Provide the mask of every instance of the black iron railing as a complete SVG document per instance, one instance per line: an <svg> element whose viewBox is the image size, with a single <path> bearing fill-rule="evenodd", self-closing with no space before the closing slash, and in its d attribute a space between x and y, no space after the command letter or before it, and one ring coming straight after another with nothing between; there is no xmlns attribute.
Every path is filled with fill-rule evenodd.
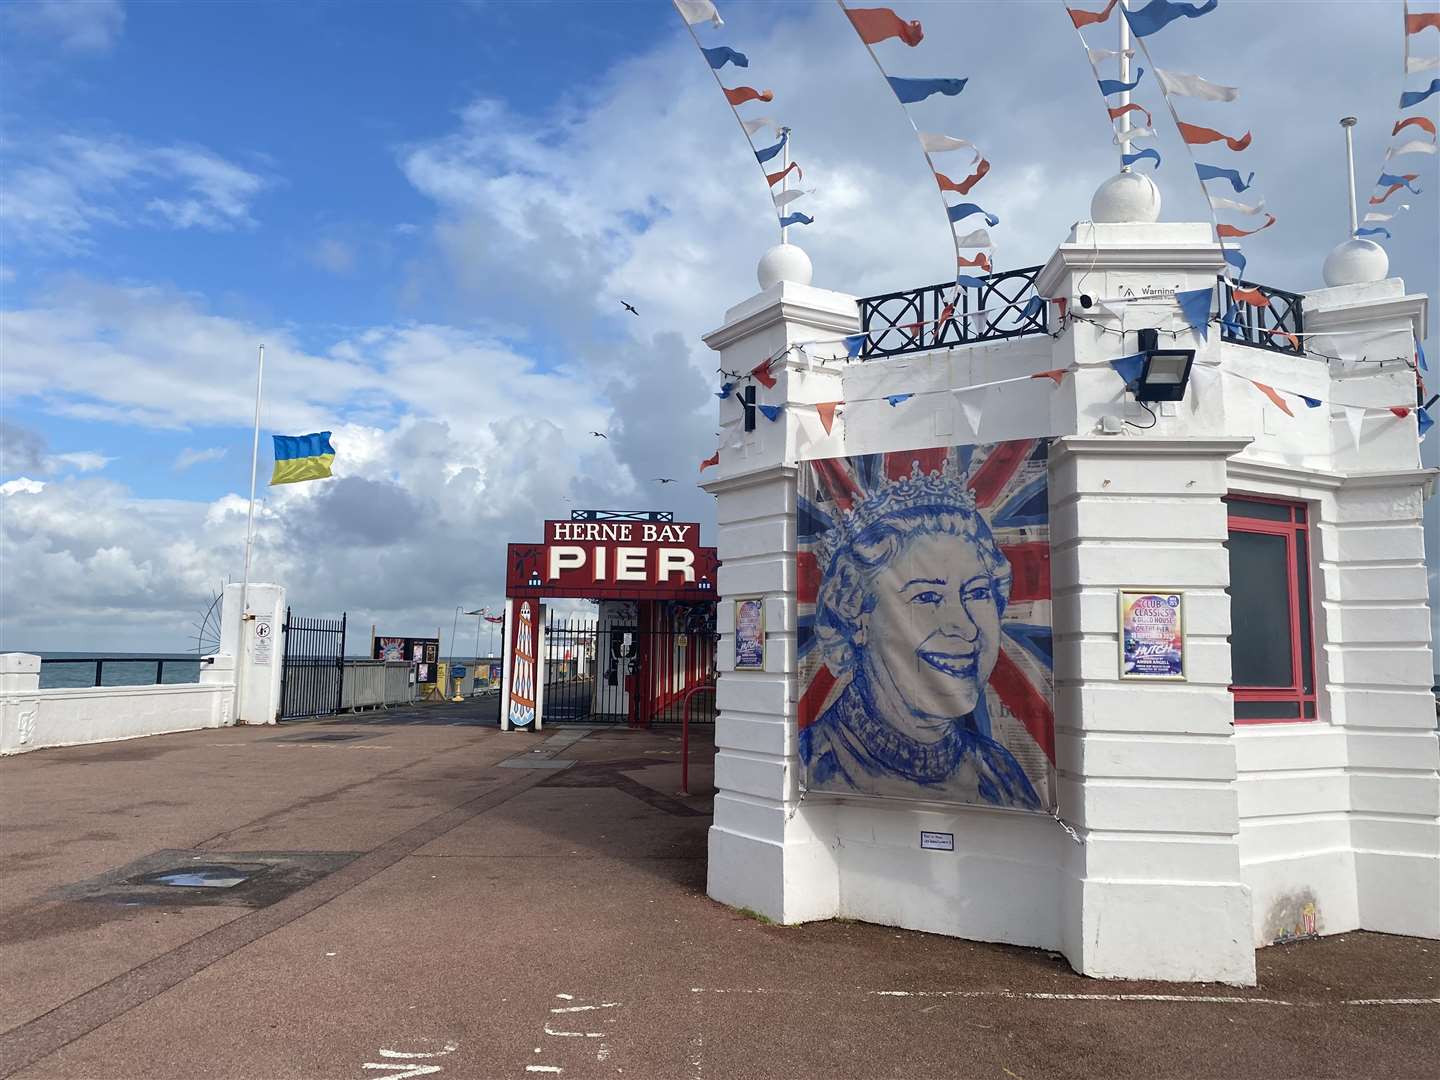
<svg viewBox="0 0 1440 1080"><path fill-rule="evenodd" d="M154 672L153 685L196 682L204 659L193 654L188 654L157 656L67 657L47 657L41 659L41 685L44 689L119 686L151 685L150 672ZM169 679L165 679L167 663L171 674Z"/></svg>
<svg viewBox="0 0 1440 1080"><path fill-rule="evenodd" d="M1303 296L1258 283L1242 281L1235 285L1222 280L1222 333L1224 341L1291 355L1304 355ZM1234 295L1237 288L1243 291L1258 291L1269 303L1262 307L1246 302L1236 302Z"/></svg>
<svg viewBox="0 0 1440 1080"><path fill-rule="evenodd" d="M1047 304L1028 304L1036 296L1035 281L1042 267L1036 266L981 276L982 285L961 287L957 296L955 283L951 282L863 298L859 302L861 330L868 335L859 355L861 359L884 357L960 345L1049 333ZM946 310L952 300L953 310Z"/></svg>
<svg viewBox="0 0 1440 1080"><path fill-rule="evenodd" d="M328 715L338 712L342 708L347 614L338 620L297 616L287 607L285 625L280 720Z"/></svg>

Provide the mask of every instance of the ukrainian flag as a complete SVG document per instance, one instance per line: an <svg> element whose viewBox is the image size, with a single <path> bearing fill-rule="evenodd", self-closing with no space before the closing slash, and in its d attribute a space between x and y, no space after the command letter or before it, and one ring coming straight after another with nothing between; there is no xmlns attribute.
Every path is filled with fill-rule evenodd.
<svg viewBox="0 0 1440 1080"><path fill-rule="evenodd" d="M330 442L331 432L327 431L299 436L274 435L274 469L270 485L291 483L328 477L332 475L330 468L336 454Z"/></svg>

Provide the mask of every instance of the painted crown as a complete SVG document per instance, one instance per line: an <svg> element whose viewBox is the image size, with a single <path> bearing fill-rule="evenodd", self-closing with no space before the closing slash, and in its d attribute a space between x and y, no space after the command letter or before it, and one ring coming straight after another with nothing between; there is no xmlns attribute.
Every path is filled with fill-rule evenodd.
<svg viewBox="0 0 1440 1080"><path fill-rule="evenodd" d="M898 480L886 479L856 500L852 509L838 514L836 525L824 534L820 552L822 566L829 566L840 548L847 546L878 521L913 508L941 506L947 510L968 514L976 513L976 498L968 483L968 472L960 466L959 455L947 452L942 469L923 473L918 459L912 461L910 475Z"/></svg>

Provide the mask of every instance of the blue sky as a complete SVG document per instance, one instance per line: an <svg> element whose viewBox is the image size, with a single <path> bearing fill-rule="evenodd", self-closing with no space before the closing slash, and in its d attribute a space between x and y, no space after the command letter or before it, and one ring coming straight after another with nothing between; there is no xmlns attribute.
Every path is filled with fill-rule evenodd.
<svg viewBox="0 0 1440 1080"><path fill-rule="evenodd" d="M435 626L455 607L499 603L502 540L538 535L540 521L578 506L665 507L710 526L710 498L685 484L654 487L654 475L688 476L714 446L713 360L698 338L754 290L753 265L773 239L773 216L753 161L678 17L664 0L554 3L80 3L0 2L0 168L7 178L0 214L4 453L0 648L184 648L188 622L217 582L239 574L256 344L267 344L266 432L336 431L337 481L264 492L255 573L288 583L296 606L407 634ZM1299 20L1280 4L1222 0L1219 10L1152 38L1159 64L1243 87L1237 105L1196 107L1195 121L1256 133L1247 165L1281 224L1247 244L1253 278L1298 291L1320 286L1320 262L1344 231L1339 115L1355 113L1362 190L1377 170L1399 93L1399 3L1320 4ZM952 255L913 136L833 3L721 3L726 41L752 56L746 79L776 90L775 114L793 125L816 225L795 234L815 261L817 284L863 295L944 279ZM987 147L986 205L1001 215L996 268L1041 263L1087 207L1115 155L1085 59L1059 3L904 4L957 69L900 73L968 75L959 131ZM1435 158L1418 159L1421 194L1390 245L1392 272L1432 296L1440 282ZM1204 209L1174 131L1161 131L1167 220L1202 218Z"/></svg>

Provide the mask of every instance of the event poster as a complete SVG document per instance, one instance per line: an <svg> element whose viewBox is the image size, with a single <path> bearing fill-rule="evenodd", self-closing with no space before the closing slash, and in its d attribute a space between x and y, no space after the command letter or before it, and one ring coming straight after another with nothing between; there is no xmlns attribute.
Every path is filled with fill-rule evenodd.
<svg viewBox="0 0 1440 1080"><path fill-rule="evenodd" d="M960 446L808 461L801 465L797 523L799 743L805 790L1041 811L1054 806L1054 699L1048 491L1048 441L1030 439L980 446Z"/></svg>
<svg viewBox="0 0 1440 1080"><path fill-rule="evenodd" d="M764 634L763 601L760 597L734 600L735 644L735 668L739 670L758 670L764 667Z"/></svg>
<svg viewBox="0 0 1440 1080"><path fill-rule="evenodd" d="M1186 676L1184 650L1184 594L1178 591L1120 590L1121 678L1129 679L1184 680Z"/></svg>

